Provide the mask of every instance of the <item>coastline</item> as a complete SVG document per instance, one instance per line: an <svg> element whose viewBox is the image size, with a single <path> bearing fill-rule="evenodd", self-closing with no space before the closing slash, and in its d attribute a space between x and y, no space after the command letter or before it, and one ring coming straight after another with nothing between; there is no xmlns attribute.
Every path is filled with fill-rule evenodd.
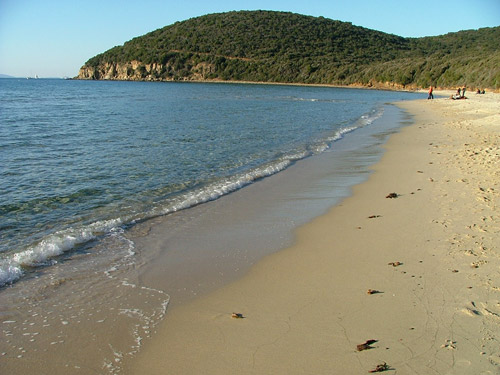
<svg viewBox="0 0 500 375"><path fill-rule="evenodd" d="M140 275L141 282L148 287L167 291L170 297L169 308L213 291L242 277L256 263L265 256L289 247L294 243L294 230L317 217L349 195L352 187L369 177L371 166L377 162L383 153L382 146L388 136L409 123L410 119L394 105L385 104L370 126L362 126L346 134L327 151L301 160L282 171L214 201L169 215L144 222L130 229L127 237L135 244L137 253L142 255L139 264L144 264Z"/></svg>
<svg viewBox="0 0 500 375"><path fill-rule="evenodd" d="M45 372L64 373L70 368L79 373L100 372L121 373L121 363L136 354L156 331L165 316L166 310L219 288L242 277L252 265L266 255L287 247L293 243L293 229L324 213L340 199L348 196L353 185L365 179L371 173L369 168L382 156L381 146L389 135L408 122L408 117L393 105L386 103L409 98L407 94L382 93L375 95L377 105L355 122L355 131L344 133L333 146L316 155L293 162L288 168L213 201L171 214L144 221L92 244L92 253L69 252L70 258L39 270L2 292L3 321L2 368L9 372L37 373L42 367ZM328 103L329 109L322 118L340 121ZM357 96L371 93L349 90ZM81 343L90 343L84 349Z"/></svg>
<svg viewBox="0 0 500 375"><path fill-rule="evenodd" d="M427 89L412 85L406 86L390 82L383 83L375 82L367 84L359 83L355 83L347 85L337 84L308 83L294 82L255 81L235 80L209 79L164 80L154 80L132 79L127 80L115 79L99 79L98 81L134 82L147 82L170 83L195 83L218 84L231 84L254 85L286 86L309 87L320 87L333 88L354 89L377 90L387 91L408 92L427 92ZM93 79L81 78L77 77L71 78L71 80L91 80ZM444 87L437 90L446 90ZM497 92L491 89L488 90Z"/></svg>
<svg viewBox="0 0 500 375"><path fill-rule="evenodd" d="M470 100L458 101L443 99L413 101L397 104L414 115L415 123L390 138L386 145L386 152L367 181L355 187L353 194L322 216L298 229L294 246L268 256L254 266L246 276L207 295L171 309L159 329L135 359L125 364L124 373L218 374L235 373L244 374L365 373L383 363L403 374L424 373L496 373L500 367L500 346L496 334L500 320L500 278L498 270L500 259L494 240L498 235L498 218L494 211L498 203L500 187L498 181L500 116L497 112L499 97L494 94L477 96L471 93ZM357 351L355 346L369 340L377 340L370 350ZM242 313L245 319L231 319L232 312ZM391 192L399 194L396 199L385 198ZM369 288L380 293L367 294ZM388 265L400 261L400 266Z"/></svg>
<svg viewBox="0 0 500 375"><path fill-rule="evenodd" d="M177 83L185 83L228 84L257 85L311 87L322 87L329 88L352 89L374 90L387 91L423 93L428 93L428 88L415 85L403 85L391 82L369 82L368 84L362 83L353 83L348 85L336 84L289 82L257 81L210 79L197 79L175 80L154 80L132 79L127 80L115 79L100 79L96 81L135 82ZM449 97L457 92L454 86L447 86L445 87L434 87L434 95L442 95ZM500 93L500 89L485 87L488 93ZM81 78L77 76L69 80L86 81L93 79ZM474 94L476 89L472 86L467 89L470 94ZM458 88L464 85L457 85Z"/></svg>

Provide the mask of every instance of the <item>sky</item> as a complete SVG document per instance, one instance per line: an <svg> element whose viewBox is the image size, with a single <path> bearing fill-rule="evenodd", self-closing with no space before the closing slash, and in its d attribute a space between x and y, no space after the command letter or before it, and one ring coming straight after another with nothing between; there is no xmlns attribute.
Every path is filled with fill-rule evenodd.
<svg viewBox="0 0 500 375"><path fill-rule="evenodd" d="M417 37L441 35L451 32L500 25L500 0L420 0L416 1L398 0L266 0L243 1L239 0L134 0L87 0L83 1L67 0L0 0L0 73L18 77L37 76L42 77L75 77L80 67L90 58L115 46L120 45L133 38L174 23L207 14L239 10L268 10L285 11L349 22L359 26L405 37Z"/></svg>

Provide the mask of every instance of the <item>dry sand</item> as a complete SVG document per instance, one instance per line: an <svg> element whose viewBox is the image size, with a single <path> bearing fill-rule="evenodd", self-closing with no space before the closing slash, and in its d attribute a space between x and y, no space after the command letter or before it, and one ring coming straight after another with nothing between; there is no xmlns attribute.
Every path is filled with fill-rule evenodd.
<svg viewBox="0 0 500 375"><path fill-rule="evenodd" d="M355 187L353 195L331 210L298 230L296 244L261 261L242 279L206 296L169 310L163 326L132 363L126 364L125 374L364 374L386 362L390 374L500 374L500 230L498 209L500 190L500 95L482 95L471 94L469 100L438 99L399 103L415 117L415 123L392 136L386 146L386 153L367 182ZM368 350L358 351L356 346L368 340L376 340ZM242 313L243 319L231 318L233 312ZM397 198L385 198L389 193L397 193ZM369 288L380 292L368 295Z"/></svg>

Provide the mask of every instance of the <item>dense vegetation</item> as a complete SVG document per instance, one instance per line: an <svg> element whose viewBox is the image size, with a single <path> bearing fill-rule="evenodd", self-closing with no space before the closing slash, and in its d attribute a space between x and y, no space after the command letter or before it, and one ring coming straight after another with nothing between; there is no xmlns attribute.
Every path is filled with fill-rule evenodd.
<svg viewBox="0 0 500 375"><path fill-rule="evenodd" d="M289 13L265 11L241 11L202 16L174 24L133 39L122 46L115 47L88 60L77 78L98 79L174 80L236 80L272 82L376 85L380 84L400 86L425 87L430 85L448 87L466 84L473 87L500 88L500 27L458 32L441 36L421 38L405 38L359 27L349 23Z"/></svg>

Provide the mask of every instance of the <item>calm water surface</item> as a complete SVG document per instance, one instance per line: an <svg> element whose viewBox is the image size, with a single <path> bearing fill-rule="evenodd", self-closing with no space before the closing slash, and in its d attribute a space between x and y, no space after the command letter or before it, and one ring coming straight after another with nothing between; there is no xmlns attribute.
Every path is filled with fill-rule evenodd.
<svg viewBox="0 0 500 375"><path fill-rule="evenodd" d="M199 204L217 199L285 169L302 159L340 148L347 132L351 142L359 137L384 113L384 103L418 97L409 93L314 87L224 84L119 82L0 79L0 372L8 373L23 363L44 373L120 373L122 360L135 355L165 316L170 297L168 288L146 285L140 271L146 263L156 261L132 240L151 220L179 211L190 213L204 207ZM170 230L177 231L177 221L173 220ZM192 222L189 230L200 230ZM200 234L200 242L211 237ZM190 272L173 267L183 275Z"/></svg>
<svg viewBox="0 0 500 375"><path fill-rule="evenodd" d="M17 280L30 268L51 263L59 255L141 220L187 208L219 197L287 167L294 161L325 150L344 133L367 124L380 115L380 103L406 97L410 98L412 94L327 88L251 85L70 81L60 80L23 80L5 79L0 81L0 161L2 168L0 175L0 285Z"/></svg>

